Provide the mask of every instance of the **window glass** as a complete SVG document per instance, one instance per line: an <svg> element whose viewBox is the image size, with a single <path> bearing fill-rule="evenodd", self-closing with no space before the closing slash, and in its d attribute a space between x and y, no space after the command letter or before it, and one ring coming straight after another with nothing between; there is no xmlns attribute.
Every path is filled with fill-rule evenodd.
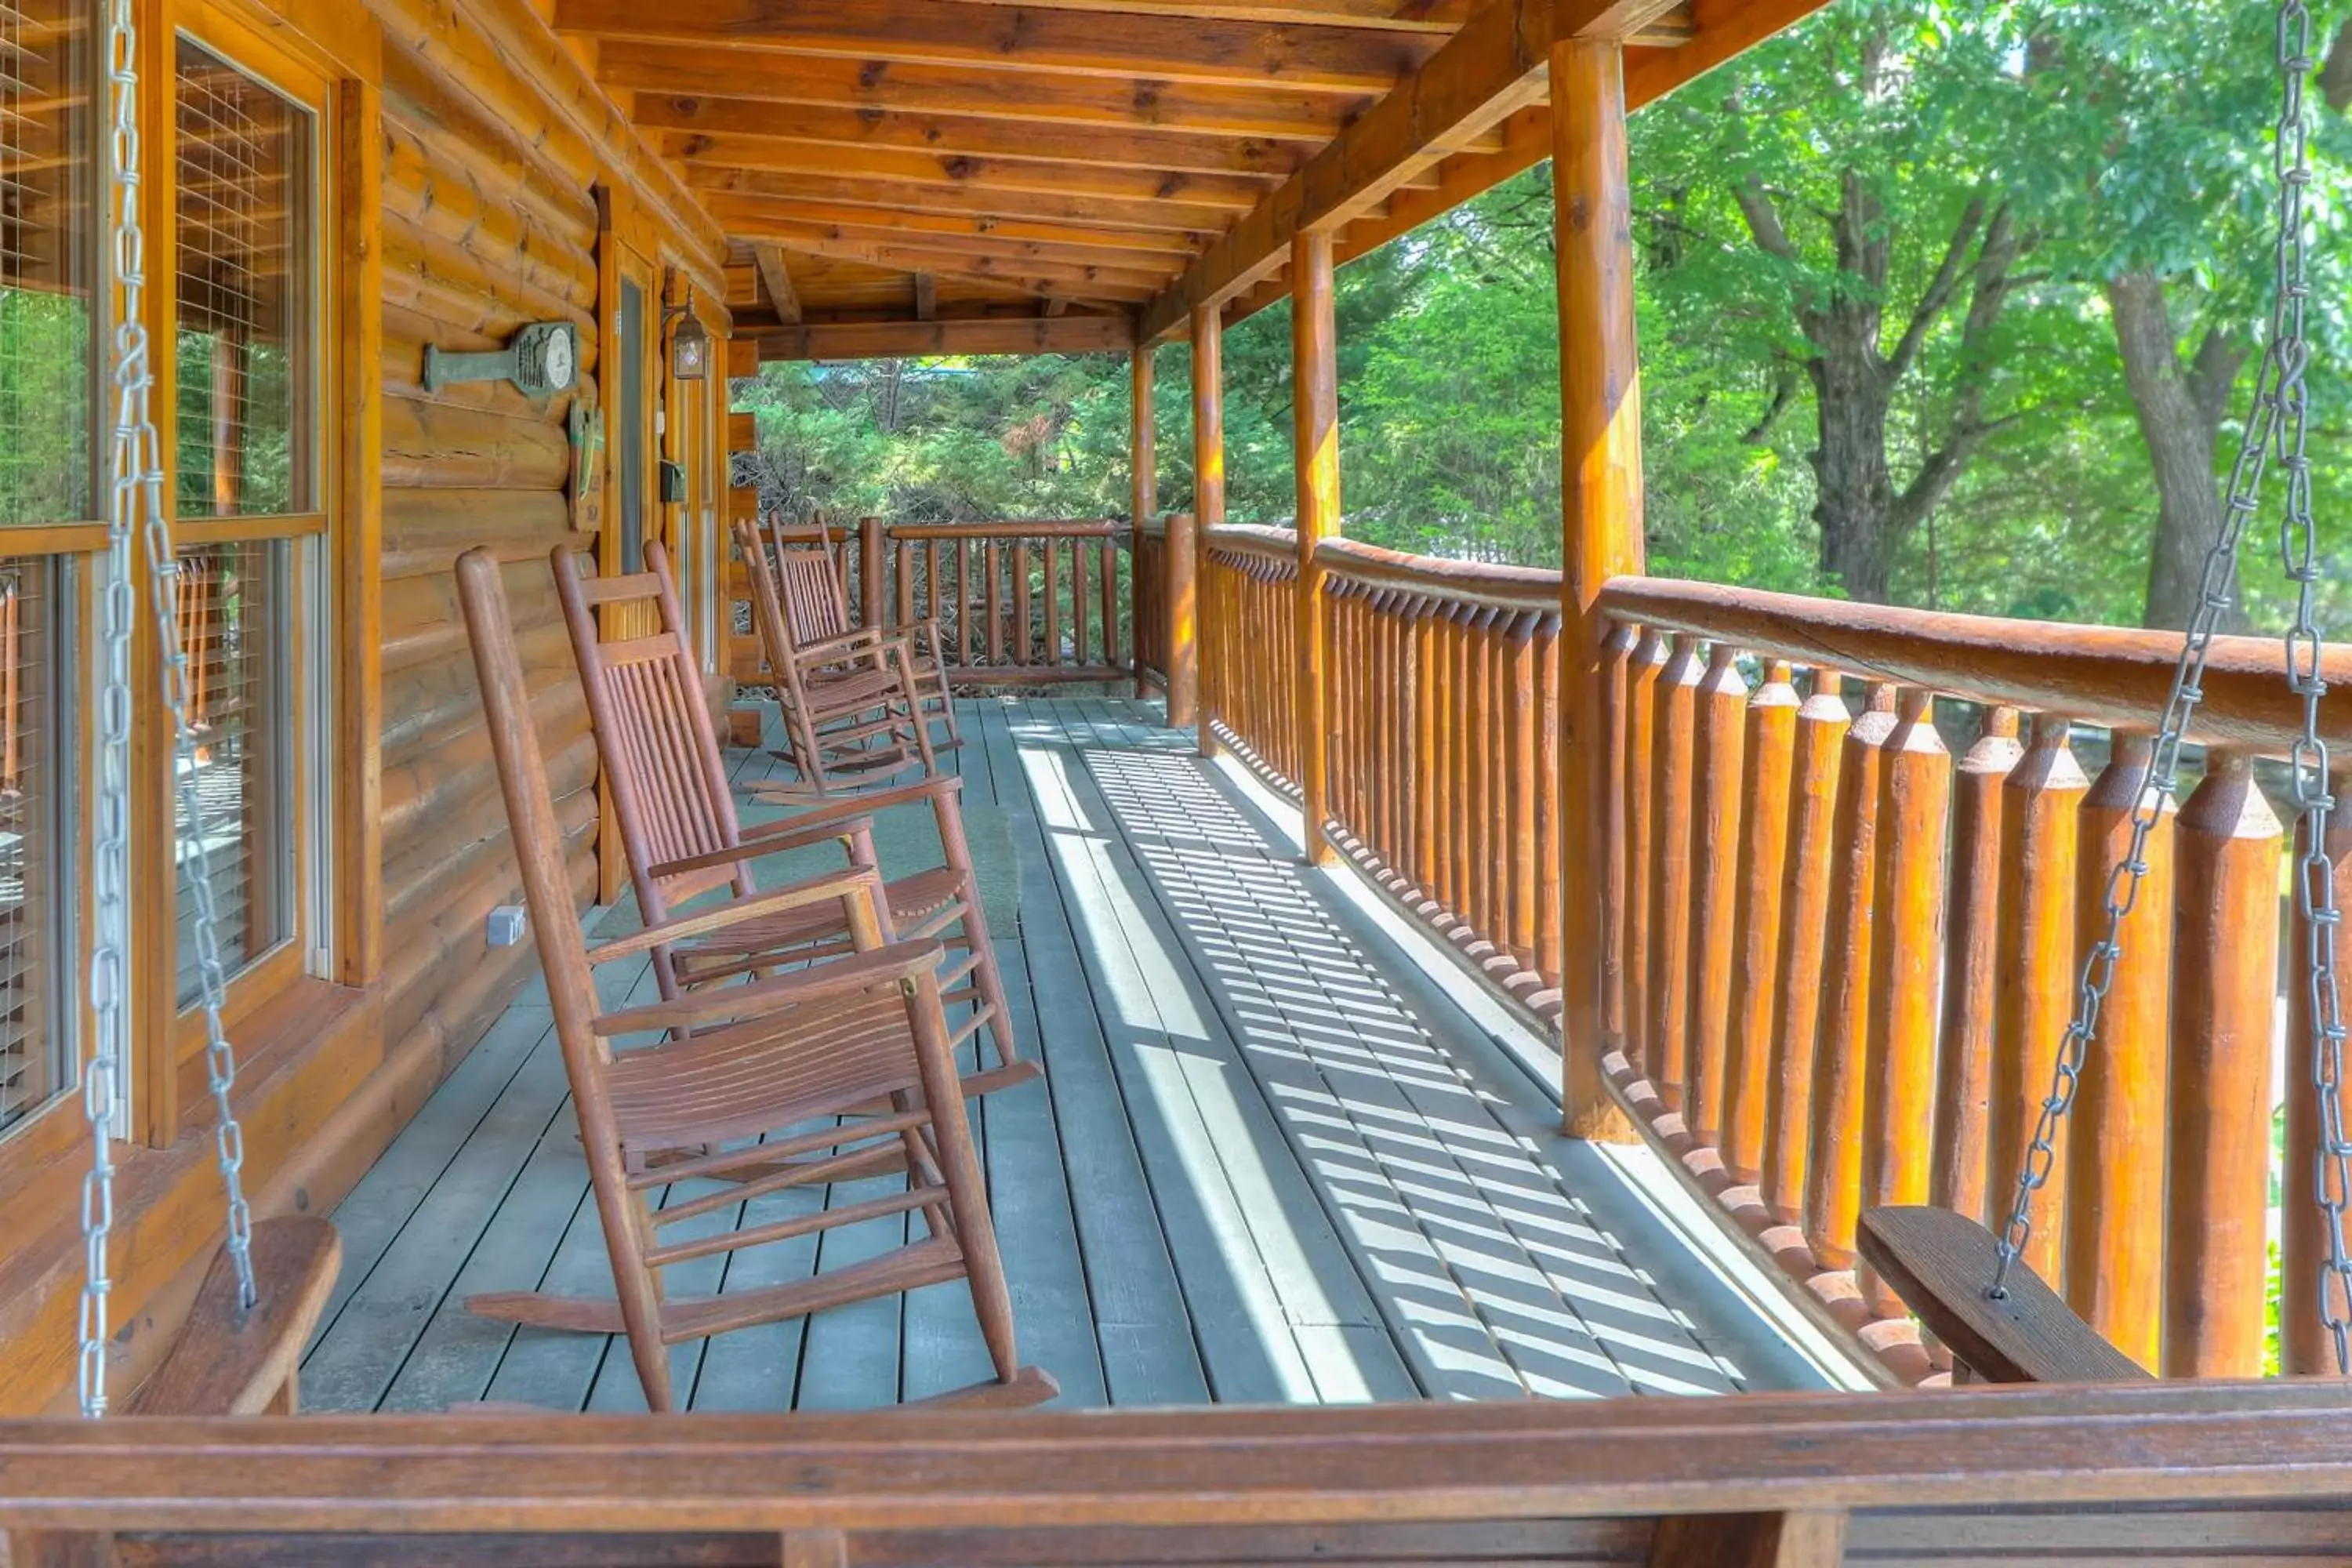
<svg viewBox="0 0 2352 1568"><path fill-rule="evenodd" d="M313 387L308 282L314 266L310 190L315 127L312 112L194 40L177 39L175 77L177 256L175 507L180 522L279 515L310 509ZM184 1006L201 996L196 927L199 849L215 907L215 930L225 975L232 976L295 934L294 696L293 542L280 538L224 539L182 548L177 602L191 723L197 733L194 821L176 791L178 997Z"/></svg>
<svg viewBox="0 0 2352 1568"><path fill-rule="evenodd" d="M305 298L310 248L310 114L191 39L176 43L177 389L176 496L180 518L273 515L310 507L307 409L310 405Z"/></svg>
<svg viewBox="0 0 2352 1568"><path fill-rule="evenodd" d="M74 756L58 697L73 689L58 669L72 645L59 635L67 568L45 557L11 552L5 529L91 521L97 508L92 464L97 412L95 178L91 109L97 77L91 49L94 7L87 0L0 0L0 1134L23 1122L73 1086L75 975L68 961L75 813Z"/></svg>

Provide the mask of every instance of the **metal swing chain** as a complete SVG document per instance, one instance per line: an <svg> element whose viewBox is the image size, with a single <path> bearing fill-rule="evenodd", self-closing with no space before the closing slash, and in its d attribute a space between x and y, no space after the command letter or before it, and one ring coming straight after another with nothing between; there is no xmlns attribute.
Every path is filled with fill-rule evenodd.
<svg viewBox="0 0 2352 1568"><path fill-rule="evenodd" d="M2327 750L2319 731L2321 642L2315 625L2315 551L2305 445L2306 363L2305 194L2310 179L2302 94L2311 67L2307 0L2280 0L2276 12L2275 61L2283 89L2273 156L2277 184L2274 294L2267 341L2229 484L2222 526L2204 559L2198 606L2184 641L2153 754L2135 802L2129 848L2107 879L2103 937L2084 958L2076 1003L2019 1178L2015 1201L1999 1242L1990 1295L2005 1296L2007 1276L2032 1237L2032 1197L2046 1184L2054 1167L2056 1133L2072 1105L2121 951L2120 930L2147 875L2146 845L2178 788L2179 753L2200 702L2212 638L2231 603L2228 584L2247 525L2259 507L2266 466L2273 452L2289 479L2281 546L2288 575L2299 587L2296 622L2284 639L2289 680L2305 705L2305 728L2293 753L2296 805L2307 840L2298 879L2298 902L2306 921L2313 1016L2322 1044L2314 1062L2324 1121L2316 1196L2330 1218L2331 1260L2321 1282L2322 1311L2335 1340L2339 1367L2352 1372L2352 1321L2326 1289L2328 1274L2342 1280L2352 1301L2352 1260L2346 1252L2341 1225L2352 1186L2352 1144L2345 1138L2340 1095L2345 1037L2334 965L2334 928L2337 920L2325 828L2334 803L2327 792Z"/></svg>
<svg viewBox="0 0 2352 1568"><path fill-rule="evenodd" d="M246 1308L257 1300L250 1248L252 1215L242 1188L243 1138L230 1101L237 1065L222 1021L226 984L216 936L217 915L202 824L194 732L187 717L188 661L177 624L179 563L165 513L161 442L152 416L152 344L143 316L144 263L136 1L110 0L107 72L113 100L110 158L116 199L112 253L121 313L114 334L115 416L108 474L110 506L100 626L103 652L93 874L95 910L90 994L96 1035L82 1092L94 1149L81 1199L86 1276L79 1313L79 1394L85 1416L104 1415L110 1291L107 1248L113 1220L113 1141L127 1031L129 765L133 704L130 675L135 608L131 554L134 531L144 544L166 701L174 731L175 808L188 826L184 875L192 881L194 938L206 1037L206 1069L216 1113L215 1154L226 1197L227 1247Z"/></svg>

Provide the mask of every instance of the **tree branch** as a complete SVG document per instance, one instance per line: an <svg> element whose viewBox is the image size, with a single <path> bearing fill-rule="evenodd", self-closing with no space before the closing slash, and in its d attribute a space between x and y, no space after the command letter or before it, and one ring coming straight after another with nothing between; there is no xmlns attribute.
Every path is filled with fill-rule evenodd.
<svg viewBox="0 0 2352 1568"><path fill-rule="evenodd" d="M2252 350L2244 341L2216 328L2208 329L2187 369L2185 379L2191 401L2208 430L2217 430L2229 410L2229 402L2237 376Z"/></svg>
<svg viewBox="0 0 2352 1568"><path fill-rule="evenodd" d="M1968 250L1984 224L1985 202L1981 194L1969 200L1950 238L1937 272L1918 300L1904 332L1888 361L1890 379L1900 379L1915 360L1929 330L1948 307L1966 269L1963 263Z"/></svg>
<svg viewBox="0 0 2352 1568"><path fill-rule="evenodd" d="M1738 437L1743 445L1759 446L1765 443L1789 408L1793 405L1799 384L1798 365L1785 355L1775 362L1769 402L1756 422Z"/></svg>
<svg viewBox="0 0 2352 1568"><path fill-rule="evenodd" d="M1789 237L1772 199L1759 181L1753 175L1733 189L1733 195L1756 244L1768 254L1792 264L1799 259L1796 248Z"/></svg>

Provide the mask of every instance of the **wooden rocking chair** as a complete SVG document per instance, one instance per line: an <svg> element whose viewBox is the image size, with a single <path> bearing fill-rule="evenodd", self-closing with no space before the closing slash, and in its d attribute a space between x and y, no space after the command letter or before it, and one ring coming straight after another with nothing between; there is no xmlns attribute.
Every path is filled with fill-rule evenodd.
<svg viewBox="0 0 2352 1568"><path fill-rule="evenodd" d="M798 544L788 537L781 514L770 514L767 538L784 592L782 602L787 626L796 647L807 649L851 635L845 574L830 531L820 525L810 541ZM906 643L924 722L942 722L948 739L933 742L936 750L952 750L962 743L943 652L944 642L935 616L898 621L877 629ZM818 557L829 570L822 575L814 569Z"/></svg>
<svg viewBox="0 0 2352 1568"><path fill-rule="evenodd" d="M796 765L805 795L819 799L885 781L919 767L925 775L936 772L936 752L909 640L879 628L847 629L840 580L829 549L790 546L777 531L773 555L755 523L739 519L732 527L752 591L753 618L773 676L791 750L782 754ZM844 629L812 635L803 626L839 625Z"/></svg>
<svg viewBox="0 0 2352 1568"><path fill-rule="evenodd" d="M974 1005L950 1038L953 1049L989 1026L999 1051L999 1066L963 1079L968 1093L989 1092L1036 1076L1036 1063L1017 1058L1004 991L981 907L957 803L962 780L940 774L866 796L826 801L782 822L741 826L713 722L688 649L684 616L663 546L648 542L644 573L620 577L589 576L571 546L556 547L551 562L640 912L649 925L668 921L679 905L725 885L740 899L757 894L751 860L802 846L840 840L852 868L880 871L872 837L874 813L894 804L930 803L947 861L885 883L879 918L885 941L941 939L962 954L941 977L944 1003ZM676 947L666 943L652 952L662 995L675 1001L684 987L849 951L852 933L837 907L819 904L737 925ZM646 604L657 630L650 636L606 641L599 633L596 609L615 603ZM795 788L751 784L752 795L797 803L804 798Z"/></svg>
<svg viewBox="0 0 2352 1568"><path fill-rule="evenodd" d="M997 1378L945 1397L980 1404L1033 1405L1057 1391L1050 1376L1017 1363L1012 1310L943 1016L939 942L882 943L879 878L859 867L655 923L591 950L581 924L496 556L479 548L459 557L457 574L499 774L618 1295L611 1300L520 1291L471 1297L468 1310L496 1319L580 1332L625 1332L650 1407L674 1409L667 1345L945 1280L966 1279ZM855 954L775 978L750 979L634 1008L604 1008L592 981L594 965L695 941L819 907L850 931ZM697 1299L666 1298L660 1268L874 1218L920 1212L927 1235L889 1253L800 1282ZM908 1173L907 1192L717 1234L660 1240L660 1228L730 1209L754 1196L869 1171L872 1147L898 1143ZM726 1175L756 1165L765 1173L713 1195L650 1209L646 1193L680 1179ZM646 1157L697 1147L711 1152L649 1169ZM839 1114L879 1102L888 1113L841 1122ZM669 1037L615 1053L615 1039L646 1035Z"/></svg>

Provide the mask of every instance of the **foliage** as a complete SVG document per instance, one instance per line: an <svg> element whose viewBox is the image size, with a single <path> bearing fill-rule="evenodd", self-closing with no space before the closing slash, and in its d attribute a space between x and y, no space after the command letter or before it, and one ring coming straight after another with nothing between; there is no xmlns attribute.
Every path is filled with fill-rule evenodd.
<svg viewBox="0 0 2352 1568"><path fill-rule="evenodd" d="M1897 496L1934 472L1892 548L1885 592L1894 601L1996 614L2129 623L2142 615L2158 498L2105 286L2135 268L2160 284L2184 369L2208 334L2245 348L2269 304L2270 121L2277 94L2267 8L2222 0L1840 0L1811 19L1635 117L1633 139L1650 569L1807 593L1844 591L1821 563L1822 411L1806 314L1866 299L1878 361L1899 367L1886 399L1880 458ZM1348 532L1402 549L1556 563L1560 483L1549 172L1539 165L1341 270L1339 280L1343 504ZM1128 369L1119 357L1079 359L771 366L736 401L758 409L773 485L794 507L912 517L1125 513ZM2327 554L2340 557L2352 496L2352 129L2314 96L2313 479ZM1282 522L1292 510L1287 310L1278 304L1228 329L1224 343L1229 517ZM1155 355L1160 504L1189 506L1188 353L1180 344ZM2275 625L2281 607L2269 516L2247 544L2254 620ZM1995 220L2010 223L2016 243L1989 320L1975 310ZM2254 373L2245 356L2211 445L2226 468ZM1856 216L1845 236L1885 249L1882 280L1838 251L1837 215ZM1757 238L1753 195L1767 192L1790 242L1779 254ZM2335 36L2347 0L2315 7L2315 48ZM2327 611L2352 620L2352 591L2338 590Z"/></svg>

